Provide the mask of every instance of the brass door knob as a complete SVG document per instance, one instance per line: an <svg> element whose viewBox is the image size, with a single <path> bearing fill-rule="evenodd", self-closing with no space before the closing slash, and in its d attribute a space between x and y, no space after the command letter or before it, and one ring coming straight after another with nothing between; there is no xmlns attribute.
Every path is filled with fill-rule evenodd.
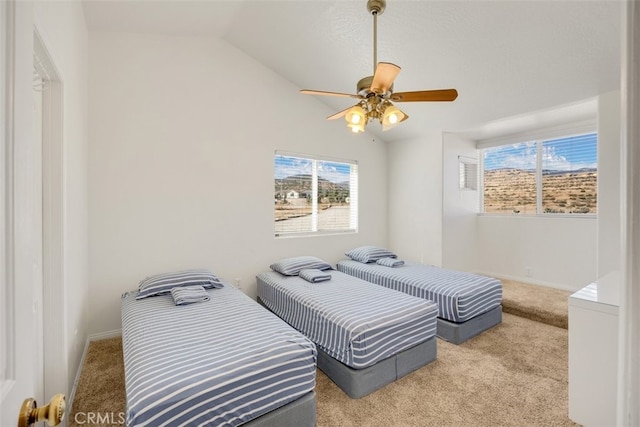
<svg viewBox="0 0 640 427"><path fill-rule="evenodd" d="M35 423L43 421L46 421L49 426L56 426L61 423L64 417L66 404L64 394L55 394L48 404L38 409L36 401L32 398L25 399L23 402L18 420L18 427L29 427Z"/></svg>

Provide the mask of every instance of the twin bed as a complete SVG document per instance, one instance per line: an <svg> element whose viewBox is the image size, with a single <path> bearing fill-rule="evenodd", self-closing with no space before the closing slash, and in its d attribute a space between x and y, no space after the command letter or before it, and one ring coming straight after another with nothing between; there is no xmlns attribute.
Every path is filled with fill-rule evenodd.
<svg viewBox="0 0 640 427"><path fill-rule="evenodd" d="M286 275L276 271L258 273L257 280L259 302L309 338L316 344L318 352L318 367L352 398L360 398L433 361L437 356L435 332L436 328L437 307L434 303L371 284L338 271L329 271L330 280L319 283L311 283L296 274Z"/></svg>
<svg viewBox="0 0 640 427"><path fill-rule="evenodd" d="M176 305L170 293L166 292L136 300L140 292L133 291L123 295L121 306L123 348L127 404L126 426L230 426L243 425L258 427L291 425L311 427L315 425L315 402L316 348L312 342L244 294L227 283L220 281L222 287L205 290L210 300L186 305Z"/></svg>
<svg viewBox="0 0 640 427"><path fill-rule="evenodd" d="M500 323L502 319L502 284L498 279L464 272L448 270L428 265L406 263L397 267L390 267L372 263L364 263L353 260L342 260L336 265L339 271L388 288L421 298L436 302L439 310L437 333L439 337L455 344L459 344Z"/></svg>
<svg viewBox="0 0 640 427"><path fill-rule="evenodd" d="M257 274L258 303L211 273L196 274L201 300L183 305L173 292L193 282L194 273L155 276L140 283L139 289L123 295L121 307L128 426L194 425L267 427L284 425L315 426L315 375L317 366L352 398L360 398L437 359L437 336L458 344L501 322L502 283L496 279L432 267L398 262L396 255L374 247L361 247L347 253L352 259L338 262L337 271L320 259L313 257L293 257L271 265L272 271ZM393 263L377 263L382 258Z"/></svg>

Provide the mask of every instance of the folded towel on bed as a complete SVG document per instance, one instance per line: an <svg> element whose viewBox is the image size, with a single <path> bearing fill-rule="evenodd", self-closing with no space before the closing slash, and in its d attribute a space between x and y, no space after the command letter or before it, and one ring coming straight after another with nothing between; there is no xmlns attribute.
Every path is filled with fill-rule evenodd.
<svg viewBox="0 0 640 427"><path fill-rule="evenodd" d="M299 276L305 280L311 283L319 283L317 282L327 281L331 279L331 274L325 271L317 269L304 269L299 272Z"/></svg>
<svg viewBox="0 0 640 427"><path fill-rule="evenodd" d="M176 305L184 305L193 303L209 301L210 297L206 290L200 285L195 286L175 287L171 289L171 294L173 298Z"/></svg>
<svg viewBox="0 0 640 427"><path fill-rule="evenodd" d="M383 266L392 267L399 267L404 265L404 261L394 258L389 257L385 258L377 259L376 263Z"/></svg>

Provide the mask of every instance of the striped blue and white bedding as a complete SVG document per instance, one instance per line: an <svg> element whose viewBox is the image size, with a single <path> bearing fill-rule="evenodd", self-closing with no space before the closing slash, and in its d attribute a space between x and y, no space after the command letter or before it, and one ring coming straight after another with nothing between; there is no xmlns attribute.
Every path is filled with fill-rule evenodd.
<svg viewBox="0 0 640 427"><path fill-rule="evenodd" d="M440 318L458 323L467 321L500 305L502 300L502 284L500 280L494 278L463 272L444 269L437 267L419 264L406 263L402 266L393 268L371 263L367 264L351 260L338 261L337 270L376 284L422 298L434 301L438 304Z"/></svg>
<svg viewBox="0 0 640 427"><path fill-rule="evenodd" d="M330 280L318 283L311 283L297 276L285 276L275 272L258 273L258 296L267 307L288 323L300 331L332 357L355 369L364 368L425 341L434 336L436 332L437 306L431 302L371 284L334 270Z"/></svg>
<svg viewBox="0 0 640 427"><path fill-rule="evenodd" d="M137 300L135 291L124 294L121 303L122 331L127 405L126 426L234 426L242 424L295 400L314 389L317 357L315 345L301 334L232 286L226 284L222 289L209 289L210 300L177 307L170 293Z"/></svg>

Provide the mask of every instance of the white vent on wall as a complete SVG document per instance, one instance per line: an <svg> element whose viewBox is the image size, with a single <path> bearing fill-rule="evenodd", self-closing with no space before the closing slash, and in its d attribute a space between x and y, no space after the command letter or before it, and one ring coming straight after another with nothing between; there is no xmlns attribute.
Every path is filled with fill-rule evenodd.
<svg viewBox="0 0 640 427"><path fill-rule="evenodd" d="M469 157L460 156L458 157L459 163L459 190L466 190L477 191L478 187L478 163L477 159Z"/></svg>

